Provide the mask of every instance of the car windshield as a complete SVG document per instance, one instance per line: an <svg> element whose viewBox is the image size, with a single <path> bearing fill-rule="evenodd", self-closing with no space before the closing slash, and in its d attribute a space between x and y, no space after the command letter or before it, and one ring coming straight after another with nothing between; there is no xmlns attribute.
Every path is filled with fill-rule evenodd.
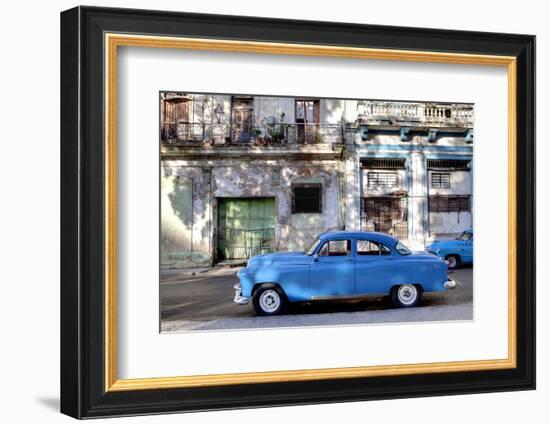
<svg viewBox="0 0 550 425"><path fill-rule="evenodd" d="M458 240L466 241L471 239L471 234L468 232L463 232L455 239Z"/></svg>
<svg viewBox="0 0 550 425"><path fill-rule="evenodd" d="M313 254L320 243L321 242L319 238L317 238L312 244L310 247L306 252L306 254L310 256L311 255Z"/></svg>
<svg viewBox="0 0 550 425"><path fill-rule="evenodd" d="M399 254L404 255L410 255L411 253L411 251L400 241L398 241L395 247L396 250Z"/></svg>

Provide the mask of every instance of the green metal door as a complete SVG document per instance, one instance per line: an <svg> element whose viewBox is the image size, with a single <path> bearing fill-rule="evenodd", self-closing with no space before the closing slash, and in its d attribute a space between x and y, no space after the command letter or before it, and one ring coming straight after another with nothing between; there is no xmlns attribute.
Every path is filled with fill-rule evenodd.
<svg viewBox="0 0 550 425"><path fill-rule="evenodd" d="M218 256L219 260L228 259L245 259L255 255L273 251L274 243L275 209L275 198L219 198L218 203L218 219L217 238Z"/></svg>

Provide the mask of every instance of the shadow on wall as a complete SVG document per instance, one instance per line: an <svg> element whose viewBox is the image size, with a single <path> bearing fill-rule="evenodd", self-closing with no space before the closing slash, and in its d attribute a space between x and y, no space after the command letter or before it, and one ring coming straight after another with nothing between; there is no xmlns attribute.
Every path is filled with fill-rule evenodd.
<svg viewBox="0 0 550 425"><path fill-rule="evenodd" d="M192 186L191 181L185 179L182 181L177 176L171 179L169 188L170 192L168 195L173 212L186 228L192 228ZM165 185L164 189L168 189Z"/></svg>

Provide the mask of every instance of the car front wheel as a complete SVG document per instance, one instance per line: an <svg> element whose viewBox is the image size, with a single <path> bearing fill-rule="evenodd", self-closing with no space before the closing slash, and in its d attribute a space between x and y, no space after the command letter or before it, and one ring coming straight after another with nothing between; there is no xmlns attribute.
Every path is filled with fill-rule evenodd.
<svg viewBox="0 0 550 425"><path fill-rule="evenodd" d="M446 260L448 265L448 269L453 270L457 268L459 264L459 259L457 256L453 255L449 255L445 258Z"/></svg>
<svg viewBox="0 0 550 425"><path fill-rule="evenodd" d="M254 293L253 298L253 304L257 313L262 316L266 316L277 315L283 313L286 307L287 303L286 297L282 290L278 286L270 284L260 286Z"/></svg>
<svg viewBox="0 0 550 425"><path fill-rule="evenodd" d="M415 285L411 284L403 284L392 288L391 295L392 304L396 307L412 307L416 306L419 302L421 297L421 292L420 288Z"/></svg>

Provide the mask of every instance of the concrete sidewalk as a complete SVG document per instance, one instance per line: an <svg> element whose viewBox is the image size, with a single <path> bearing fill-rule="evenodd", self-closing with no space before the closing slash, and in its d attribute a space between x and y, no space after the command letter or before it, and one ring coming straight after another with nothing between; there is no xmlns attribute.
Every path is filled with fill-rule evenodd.
<svg viewBox="0 0 550 425"><path fill-rule="evenodd" d="M459 321L472 320L473 314L473 307L471 302L452 306L429 306L410 308L367 311L317 314L300 314L265 317L228 318L211 320L206 322L177 320L163 323L161 327L161 332L177 332L213 330L249 330L263 328L286 328L319 326L357 325L403 323L408 324L422 322L445 321Z"/></svg>
<svg viewBox="0 0 550 425"><path fill-rule="evenodd" d="M160 285L177 283L182 281L182 278L186 278L198 276L223 276L236 275L237 271L241 269L241 266L236 267L230 266L213 266L215 267L199 268L173 269L161 270Z"/></svg>

